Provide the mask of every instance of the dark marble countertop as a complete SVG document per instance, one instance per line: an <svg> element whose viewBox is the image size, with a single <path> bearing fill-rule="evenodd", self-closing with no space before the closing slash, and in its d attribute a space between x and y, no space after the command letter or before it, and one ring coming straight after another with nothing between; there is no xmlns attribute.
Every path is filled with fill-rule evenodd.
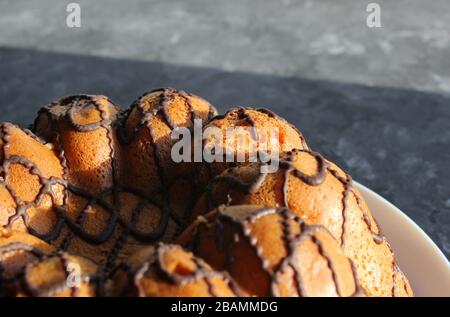
<svg viewBox="0 0 450 317"><path fill-rule="evenodd" d="M450 257L450 72L450 32L449 25L450 3L446 1L381 1L385 19L380 31L365 27L365 8L354 1L281 1L278 6L251 1L193 1L188 5L183 1L112 1L80 1L85 17L81 28L76 30L65 27L65 10L60 1L14 1L0 1L0 121L10 121L25 125L32 121L40 107L62 96L81 92L107 95L125 108L144 91L161 86L172 86L199 94L214 103L220 111L235 105L269 107L296 125L305 135L311 147L343 167L357 180L385 197L407 214L425 230L446 255Z"/></svg>

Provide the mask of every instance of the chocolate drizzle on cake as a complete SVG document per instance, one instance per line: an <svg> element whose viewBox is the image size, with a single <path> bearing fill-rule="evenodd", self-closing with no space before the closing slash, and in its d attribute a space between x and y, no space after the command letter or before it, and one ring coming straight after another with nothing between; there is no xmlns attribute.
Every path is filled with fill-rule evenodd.
<svg viewBox="0 0 450 317"><path fill-rule="evenodd" d="M79 264L72 262L69 255L65 252L57 252L54 254L46 256L37 261L29 263L24 269L22 274L18 277L22 289L27 296L40 297L51 297L69 291L70 297L78 297L82 287L89 287L94 296L104 296L103 284L104 280L104 273L100 267L94 274L82 274L82 267L80 267L80 275L75 277L77 281L71 281L73 272L71 263L78 266ZM59 281L54 282L50 285L46 287L35 286L30 279L30 276L34 268L40 265L45 265L47 261L52 261L56 260L60 262L61 269L64 274L64 278Z"/></svg>
<svg viewBox="0 0 450 317"><path fill-rule="evenodd" d="M84 274L77 276L79 282L78 285L72 285L68 282L70 278L71 271L69 271L71 260L67 253L58 251L50 253L47 253L38 248L28 244L20 242L13 242L0 247L0 260L6 255L11 253L20 254L26 253L33 256L34 260L30 260L12 276L6 277L4 269L0 262L0 296L9 296L11 292L20 292L27 296L42 297L54 296L70 289L70 296L75 297L79 295L80 287L85 286L91 287L96 296L103 296L103 284L104 276L103 271L99 268L95 274L88 275ZM36 266L43 265L48 261L56 259L61 263L61 267L65 274L65 278L59 281L54 282L45 288L34 286L30 279L31 270Z"/></svg>
<svg viewBox="0 0 450 317"><path fill-rule="evenodd" d="M194 254L198 254L202 230L212 225L216 243L215 244L217 251L225 254L224 266L223 269L227 269L234 260L232 255L234 244L244 239L254 251L254 253L260 262L262 270L266 273L270 281L270 290L267 290L266 296L281 296L279 288L282 282L281 277L290 268L293 272L294 280L298 296L307 296L298 260L301 255L300 247L308 239L317 246L319 255L327 262L328 269L330 270L337 295L342 296L336 269L333 259L324 247L321 240L316 234L321 231L329 235L328 230L321 226L314 226L308 225L300 218L286 208L282 208L262 207L251 212L246 217L236 217L231 213L227 212L225 207L221 205L216 210L215 218L208 223L199 222L196 227L194 236L192 239L192 247ZM264 252L263 248L252 232L252 225L260 219L269 215L276 215L279 219L277 220L282 227L282 234L281 238L287 249L286 255L278 264L271 266L269 262L264 256ZM364 292L360 286L355 271L352 266L352 272L355 285L355 292L351 295L356 296L364 295ZM231 230L234 237L224 240L225 235L227 229ZM293 226L297 226L297 230L294 230ZM348 265L352 265L350 259Z"/></svg>
<svg viewBox="0 0 450 317"><path fill-rule="evenodd" d="M24 157L9 156L7 151L10 145L9 129L13 125L5 123L0 126L0 131L3 143L2 182L13 198L16 205L16 212L9 218L7 227L11 228L16 221L22 218L28 232L48 242L56 241L65 226L70 229L60 244L60 249L67 250L70 246L72 240L77 237L91 244L102 244L110 239L119 225L122 229L107 258L107 267L113 265L129 234L137 240L145 243L156 242L164 233L171 217L177 225L185 227L185 223L171 209L166 192L171 183L167 178L159 156L160 150L155 139L152 123L154 118L160 114L171 130L177 127L169 111L170 106L175 98L181 97L187 106L189 121L199 117L191 100L192 95L172 88L155 89L145 94L133 103L131 110L135 108L141 113L141 120L130 135L126 135L123 126L131 111L120 112L120 109L104 96L80 95L66 97L41 109L33 127L40 132L45 142L29 131L24 132L42 144L52 141L63 171L62 178L53 177L45 178L35 164ZM67 160L58 125L65 120L74 131L86 133L104 128L108 140L110 161L112 174L112 186L95 195L72 184ZM133 142L140 128L148 129L152 138L150 143L153 148L153 154L162 186L150 193L143 193L136 189L123 186L118 179L118 165L115 147ZM31 202L23 202L8 183L8 169L11 164L20 164L29 170L31 174L38 177L41 188L35 200ZM27 212L29 208L39 206L46 195L50 195L57 218L55 225L49 232L38 232L31 226ZM148 204L162 209L160 225L149 233L142 232L136 228L139 215ZM84 228L89 209L99 206L109 213L109 219L103 231L98 234L90 234ZM138 197L139 201L138 205L132 212L131 221L127 221L120 213L121 207L120 193L127 193ZM69 194L85 198L87 203L76 219L72 219L68 214ZM100 119L90 124L81 124L76 120L80 113L86 109L98 113ZM150 94L159 94L159 105L148 112L145 107L145 97ZM62 205L58 204L58 199L54 192L54 187L59 185L64 188L63 201ZM215 108L210 106L208 118L216 114ZM110 112L116 112L117 118L111 117ZM162 204L157 200L156 196L162 196ZM45 116L47 122L40 123Z"/></svg>
<svg viewBox="0 0 450 317"><path fill-rule="evenodd" d="M289 208L289 179L291 175L309 186L318 186L324 183L328 175L331 175L341 183L343 187L342 196L342 214L341 235L340 240L342 247L345 242L345 229L347 217L348 202L351 194L356 200L359 208L362 214L363 219L371 233L374 242L380 244L384 242L384 238L381 233L378 226L374 227L370 218L367 212L362 205L359 196L355 191L353 187L353 182L349 174L343 176L328 163L319 153L308 150L295 149L286 153L280 158L279 165L283 173L282 198L284 206ZM207 203L208 211L217 206L217 204L214 200L213 188L219 183L226 183L231 190L251 194L258 192L263 185L266 178L269 174L259 172L252 182L243 181L237 174L236 176L232 167L220 175L212 179L206 191ZM309 175L304 173L297 168L293 162L296 156L302 153L306 153L314 158L317 163L317 168L315 174ZM262 163L254 167L259 168Z"/></svg>
<svg viewBox="0 0 450 317"><path fill-rule="evenodd" d="M228 110L225 114L216 116L211 119L208 123L214 124L218 121L234 115L235 113L238 119L245 121L247 124L254 128L258 128L256 123L250 112L251 111L255 111L280 121L286 124L290 127L295 131L296 131L300 138L303 148L308 149L305 139L303 135L295 126L276 114L272 111L268 109L264 108L237 107ZM257 132L254 130L258 129L251 130ZM256 138L256 135L253 136Z"/></svg>
<svg viewBox="0 0 450 317"><path fill-rule="evenodd" d="M26 253L32 255L36 259L40 259L44 258L46 254L40 249L30 245L24 243L18 242L13 242L6 245L0 247L0 260L8 253ZM5 269L1 261L0 262L0 296L8 296L8 289L13 283L17 283L17 281L23 274L22 270L15 276L6 276Z"/></svg>
<svg viewBox="0 0 450 317"><path fill-rule="evenodd" d="M408 296L412 295L409 290L407 286L408 284L406 280L406 278L404 274L400 269L394 257L393 257L391 262L392 272L392 286L391 293L392 297L396 297L397 295L398 284L397 281L397 276L400 276L403 285L404 291ZM392 254L394 254L392 248L388 242L387 245Z"/></svg>
<svg viewBox="0 0 450 317"><path fill-rule="evenodd" d="M308 150L303 150L295 149L286 153L280 159L279 164L283 178L282 193L282 200L285 207L289 208L289 180L292 176L310 186L318 186L324 183L328 175L331 176L340 182L343 188L342 193L342 218L340 240L341 247L345 247L345 238L349 200L353 197L362 215L362 218L370 233L375 244L380 244L387 243L376 221L371 217L366 209L363 205L362 200L354 188L351 176L336 169L318 153ZM205 192L206 201L208 210L211 210L224 201L215 202L214 188L224 182L232 202L232 192L240 192L246 194L253 194L259 192L269 174L259 173L250 181L243 181L233 168L229 169L212 179ZM317 168L315 174L308 175L297 169L293 163L295 156L301 153L306 153L314 158L317 163ZM393 255L392 266L392 278L393 284L392 295L395 296L396 292L396 277L399 273L405 282L404 276L398 268L397 264ZM259 168L262 163L258 164L254 168ZM405 288L408 283L404 283Z"/></svg>
<svg viewBox="0 0 450 317"><path fill-rule="evenodd" d="M151 270L157 275L157 279L161 280L166 283L178 286L184 286L188 284L205 283L208 291L208 295L214 297L223 295L216 289L216 284L217 280L223 281L229 288L233 295L238 296L243 296L243 293L226 271L214 271L201 259L196 257L184 250L189 261L193 261L194 267L191 272L185 272L181 275L166 266L166 262L164 258L167 253L177 250L182 250L181 246L158 243L153 251L148 258L143 261L136 266L126 262L121 263L110 275L113 276L121 271L126 272L129 284L122 292L126 294L134 289L137 290L138 296L147 296L146 291L141 282L146 278L146 274Z"/></svg>
<svg viewBox="0 0 450 317"><path fill-rule="evenodd" d="M279 161L282 172L282 204L287 208L262 208L241 222L220 211L214 224L216 247L226 254L225 269L234 263L233 246L242 239L248 242L255 252L263 269L271 278L270 295L279 295L280 278L286 270L293 270L298 296L307 295L298 264L295 259L298 248L305 240L312 241L331 272L337 295L342 295L333 260L316 234L325 228L307 225L287 209L292 200L290 183L294 178L309 186L319 186L331 177L341 184L342 221L339 242L344 248L348 234L349 209L355 202L375 244L382 244L386 242L377 223L371 216L356 190L350 176L336 168L319 154L308 149L303 136L297 129L271 111L263 108L255 109L241 107L229 110L225 115L217 116L215 108L204 100L208 110L207 117L199 112L195 99L199 97L171 88L161 88L145 93L134 102L129 110L123 111L104 96L80 95L66 97L41 109L31 131L21 129L9 123L0 123L0 156L3 161L0 167L0 183L11 196L15 209L6 221L5 227L11 229L23 223L29 233L55 245L62 251L48 255L35 248L19 243L0 248L0 258L3 253L20 251L32 254L36 259L19 275L10 280L4 277L5 269L0 262L0 293L4 291L4 285L19 281L27 294L37 296L48 296L69 290L72 296L78 296L80 289L68 285L64 281L47 289L34 288L26 276L32 267L53 257L58 257L67 279L69 275L70 257L65 251L70 250L74 239L79 239L91 245L99 245L112 240L112 244L107 251L105 263L94 276L82 276L82 283L95 285L97 295L101 294L105 274L110 274L118 258L129 239L137 240L137 244L153 244L161 240L170 224L175 224L177 232L186 226L189 215L176 213L170 201L169 190L175 181L183 179L195 182L193 175L178 176L175 180L171 178L165 155L166 148L159 145L160 126L171 131L183 126L193 128L195 119L199 118L213 122L235 115L247 125L258 129L258 122L255 112L283 121L297 131L304 149L286 152ZM112 181L100 191L77 184L71 170L71 161L66 154L62 128L83 134L98 131L104 133L107 143L107 168ZM241 293L227 273L211 271L201 259L193 258L196 268L190 276L181 276L173 273L164 265L163 254L175 246L158 244L154 255L137 270L132 271L125 264L121 267L127 269L139 288L139 282L150 268L155 268L159 276L170 283L180 285L202 280L207 284L210 296L218 295L212 279L218 278L227 282L236 295ZM145 191L122 183L119 157L123 148L138 140L142 131L148 134L146 142L150 149L148 160L153 160L156 176L154 180L156 189ZM276 211L279 215L284 240L288 248L288 254L276 269L271 268L258 242L253 236L249 228L254 221ZM44 176L37 163L23 156L11 154L13 133L22 133L42 145L52 149L58 158L61 170L58 176ZM215 201L214 188L222 182L228 186L228 204L233 204L231 192L255 194L263 187L270 174L257 172L250 180L241 178L237 170L230 169L212 179L206 190L207 203L209 211L220 203ZM19 196L12 184L11 166L20 166L39 182L39 191L31 201ZM38 209L49 200L54 213L50 230L41 232L35 228L29 214L30 210ZM151 232L144 232L139 229L139 218L149 206L159 209L159 222ZM91 233L87 228L90 211L98 207L107 214L108 219L101 223L103 229L98 233ZM314 175L306 174L296 167L294 160L299 153L306 153L315 159L317 166ZM392 296L398 293L398 278L403 281L404 292L409 293L407 280L392 258ZM125 195L132 195L138 202L131 211L131 218L123 215L123 200ZM173 107L175 101L185 105L186 122L179 123ZM74 211L69 208L72 197L83 200L75 218L69 214ZM226 224L231 224L237 228L236 234L225 241L223 233ZM351 262L355 283L355 296L365 294L357 282L355 267ZM299 226L300 234L293 234L292 222ZM81 118L91 118L86 124L79 123ZM253 129L252 138L258 138L257 129ZM135 120L134 126L129 127L130 120ZM261 167L262 163L256 163L255 167Z"/></svg>

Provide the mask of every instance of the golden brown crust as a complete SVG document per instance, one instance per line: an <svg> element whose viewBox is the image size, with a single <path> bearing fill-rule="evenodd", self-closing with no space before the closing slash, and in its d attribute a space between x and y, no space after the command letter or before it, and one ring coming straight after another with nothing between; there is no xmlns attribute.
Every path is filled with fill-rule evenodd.
<svg viewBox="0 0 450 317"><path fill-rule="evenodd" d="M227 274L212 270L210 266L200 259L195 257L191 253L184 250L179 246L175 245L165 245L161 243L154 247L148 247L141 249L120 265L114 273L112 278L113 284L110 284L109 294L114 296L121 295L147 297L226 297L243 295L234 282Z"/></svg>
<svg viewBox="0 0 450 317"><path fill-rule="evenodd" d="M192 175L195 171L192 165L175 165L167 156L174 141L170 139L170 132L177 127L191 127L195 118L205 121L215 113L215 109L203 99L188 93L169 88L155 90L144 95L134 102L130 110L124 113L105 96L77 95L64 98L41 109L34 125L34 132L46 141L40 140L30 132L26 132L9 124L3 124L0 132L1 158L5 177L0 184L0 224L17 230L27 231L38 236L59 248L75 255L82 255L110 268L119 260L127 256L142 245L162 240L169 241L183 226L195 200L195 188L192 184Z"/></svg>
<svg viewBox="0 0 450 317"><path fill-rule="evenodd" d="M104 96L78 95L64 98L41 109L34 125L34 130L36 134L53 144L58 152L61 164L64 169L65 178L70 180L70 185L79 188L92 195L97 195L112 187L113 183L113 161L116 155L117 141L112 125L119 113L119 108Z"/></svg>
<svg viewBox="0 0 450 317"><path fill-rule="evenodd" d="M216 110L210 103L199 97L183 91L178 91L172 88L154 90L143 95L132 104L124 121L123 128L120 133L123 146L122 157L127 164L122 165L121 180L127 186L146 192L151 192L163 184L180 177L194 174L194 164L174 163L171 157L172 146L177 140L171 140L171 133L174 129L183 127L190 128L194 127L194 120L199 119L203 124L216 114ZM131 166L139 166L140 169L128 168Z"/></svg>
<svg viewBox="0 0 450 317"><path fill-rule="evenodd" d="M47 146L30 132L9 123L1 123L0 128L0 162L1 166L0 185L0 226L10 229L23 231L27 230L38 237L45 238L51 236L51 227L58 225L57 207L62 204L61 196L64 186L62 179L63 170L51 146Z"/></svg>
<svg viewBox="0 0 450 317"><path fill-rule="evenodd" d="M324 227L308 225L288 209L246 205L222 206L198 220L183 233L177 241L192 248L196 255L202 258L217 270L227 270L245 291L254 296L349 296L362 295L350 260L345 256L335 240Z"/></svg>
<svg viewBox="0 0 450 317"><path fill-rule="evenodd" d="M64 252L59 252L54 255L43 258L35 262L27 264L23 272L19 277L17 285L20 285L15 294L10 294L16 296L51 297L94 297L103 295L103 273L95 263L83 257L70 255Z"/></svg>
<svg viewBox="0 0 450 317"><path fill-rule="evenodd" d="M294 126L268 109L262 108L237 107L229 109L224 115L219 115L215 117L204 127L203 146L203 151L207 151L217 153L221 153L222 162L216 161L202 164L200 170L200 183L204 186L214 177L218 175L224 170L237 162L238 157L245 160L246 162L251 161L251 157L255 152L276 154L296 149L309 149L301 132ZM219 129L220 135L216 134L213 129ZM234 161L232 162L227 161L227 156ZM206 132L209 128L210 133ZM232 133L228 134L230 130Z"/></svg>
<svg viewBox="0 0 450 317"><path fill-rule="evenodd" d="M382 235L364 200L352 184L351 178L334 164L325 160L320 154L306 150L296 150L284 154L280 161L280 169L275 173L263 175L260 171L260 164L245 164L226 170L220 175L213 179L207 191L199 201L193 214L203 214L222 203L259 205L268 206L286 206L309 223L324 225L339 242L345 253L355 264L362 285L370 296L408 296L413 294L407 280L398 268L389 245Z"/></svg>
<svg viewBox="0 0 450 317"><path fill-rule="evenodd" d="M0 229L0 288L8 289L26 265L56 251L54 248L45 242L29 234L23 232Z"/></svg>
<svg viewBox="0 0 450 317"><path fill-rule="evenodd" d="M43 241L29 234L23 232L0 229L0 295L11 296L96 296L101 295L103 276L94 263L81 257L75 257L65 253L57 252L55 248Z"/></svg>
<svg viewBox="0 0 450 317"><path fill-rule="evenodd" d="M27 233L0 229L0 295L13 296L96 296L101 295L103 276L101 272L93 262L84 258L72 256L66 253L56 251L54 247L39 239Z"/></svg>

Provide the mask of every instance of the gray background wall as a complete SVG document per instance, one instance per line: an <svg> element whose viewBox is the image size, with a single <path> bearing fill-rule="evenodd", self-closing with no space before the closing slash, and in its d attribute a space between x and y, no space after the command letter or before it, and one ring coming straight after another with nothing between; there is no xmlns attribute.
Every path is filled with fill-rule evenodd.
<svg viewBox="0 0 450 317"><path fill-rule="evenodd" d="M346 169L359 181L386 197L416 221L436 242L448 257L450 253L450 4L447 0L404 0L378 1L382 9L382 28L368 28L365 23L367 1L354 0L278 1L239 0L170 1L116 0L77 1L81 6L82 28L67 28L65 6L71 1L55 0L1 0L0 5L0 121L11 121L26 125L32 121L39 107L62 96L81 92L107 95L125 107L144 91L161 86L171 86L191 91L208 99L222 111L233 105L268 106L295 124L303 131L311 146Z"/></svg>

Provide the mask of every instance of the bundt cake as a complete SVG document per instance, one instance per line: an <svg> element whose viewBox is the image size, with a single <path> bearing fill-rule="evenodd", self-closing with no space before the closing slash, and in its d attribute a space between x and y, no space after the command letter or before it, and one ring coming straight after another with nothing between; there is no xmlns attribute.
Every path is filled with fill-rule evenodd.
<svg viewBox="0 0 450 317"><path fill-rule="evenodd" d="M105 96L79 95L64 98L41 109L33 127L35 134L4 122L0 127L0 163L2 167L2 177L0 187L0 225L11 229L26 231L71 254L85 256L102 265L112 267L118 258L124 258L142 245L161 240L169 240L183 227L195 199L195 188L192 184L194 166L181 163L177 165L170 158L170 149L175 140L170 139L171 131L178 127L192 127L194 118L204 122L216 113L214 107L201 98L188 93L169 88L154 90L137 99L128 111L123 112Z"/></svg>
<svg viewBox="0 0 450 317"><path fill-rule="evenodd" d="M371 296L413 296L408 281L397 265L390 247L360 194L352 185L351 177L308 147L302 134L285 120L266 109L234 108L219 117L211 104L198 96L171 88L161 88L146 93L133 102L129 110L122 110L105 96L91 95L69 96L41 108L30 131L8 123L0 123L0 293L16 296L101 296L105 287L107 295L176 296L354 296L364 294ZM200 131L204 133L200 142L189 133L191 143L190 160L180 161L173 159L174 149L183 135L179 131ZM267 174L264 168L276 159L262 155L274 152L279 169ZM77 284L70 283L72 267L78 268L81 278ZM171 243L194 221L177 241L193 250L195 255ZM244 133L236 139L228 134L229 129ZM202 161L198 162L195 156L197 145L202 151ZM218 161L211 161L203 156L209 152L214 158L223 157Z"/></svg>
<svg viewBox="0 0 450 317"><path fill-rule="evenodd" d="M178 242L192 249L195 254L206 261L215 269L228 271L244 291L254 296L359 296L364 295L351 262L343 253L335 240L324 227L308 225L300 218L286 208L280 208L246 205L226 206L222 205L204 217L200 217L179 237Z"/></svg>
<svg viewBox="0 0 450 317"><path fill-rule="evenodd" d="M320 224L327 228L340 244L346 255L354 262L361 284L370 296L407 296L412 295L412 291L406 278L397 265L392 251L361 195L353 185L351 177L334 164L326 160L318 153L308 150L293 150L280 155L279 170L274 173L260 173L260 163L245 163L226 170L211 181L205 193L199 200L192 215L202 215L222 204L240 205L244 204L268 206L281 206L290 208L297 216L303 217L306 222L313 224Z"/></svg>
<svg viewBox="0 0 450 317"><path fill-rule="evenodd" d="M160 243L154 247L152 246L146 247L138 251L118 266L113 272L110 287L109 295L117 296L119 295L149 297L207 297L211 296L216 297L244 296L244 294L226 272L215 271L201 259L194 256L177 245L164 244Z"/></svg>

